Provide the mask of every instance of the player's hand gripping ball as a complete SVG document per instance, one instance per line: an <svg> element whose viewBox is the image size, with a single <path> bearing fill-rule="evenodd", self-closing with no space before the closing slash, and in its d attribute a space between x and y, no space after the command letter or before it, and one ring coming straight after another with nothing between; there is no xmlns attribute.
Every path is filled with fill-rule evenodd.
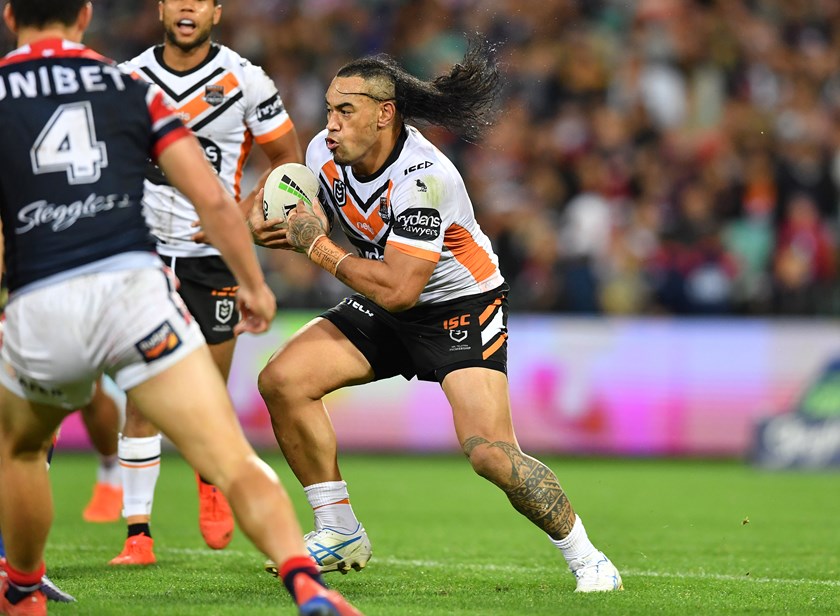
<svg viewBox="0 0 840 616"><path fill-rule="evenodd" d="M314 212L313 205L318 193L318 181L314 174L304 165L296 163L285 163L272 170L265 183L263 199L263 212L264 220L277 218L282 220L280 227L286 227L289 213L296 208L298 201L302 200L309 210Z"/></svg>

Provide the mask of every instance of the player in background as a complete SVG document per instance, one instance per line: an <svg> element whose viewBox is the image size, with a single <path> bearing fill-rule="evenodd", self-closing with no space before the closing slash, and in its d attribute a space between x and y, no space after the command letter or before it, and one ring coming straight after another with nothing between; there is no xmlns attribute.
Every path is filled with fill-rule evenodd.
<svg viewBox="0 0 840 616"><path fill-rule="evenodd" d="M385 55L360 59L341 67L326 93L326 128L308 144L306 164L319 178L322 205L338 223L360 256L351 255L329 239L330 224L320 209L310 214L300 201L289 220L287 242L357 292L298 331L271 359L259 376L259 387L270 413L276 438L290 466L303 486L315 517L315 530L306 536L306 546L324 572L364 567L372 553L367 534L351 507L348 490L338 467L336 438L322 397L341 388L397 376L439 382L451 406L457 437L475 472L503 490L513 507L545 533L562 554L575 577L577 592L621 590L620 573L600 550L594 547L553 471L520 450L513 428L506 373L508 290L489 240L476 222L471 202L457 168L406 119L413 118L444 127L472 142L491 124L501 85L493 48L475 36L463 61L432 81L418 80Z"/></svg>
<svg viewBox="0 0 840 616"><path fill-rule="evenodd" d="M10 0L4 7L4 21L16 35L19 47L0 61L0 219L10 295L0 363L0 525L5 531L7 557L0 587L0 613L10 616L47 614L46 600L39 586L45 570L44 552L53 512L45 455L63 417L90 401L96 380L107 372L137 408L168 436L192 466L227 495L244 532L262 552L284 561L284 583L305 616L358 614L339 594L324 587L314 562L306 554L293 508L275 473L255 455L237 422L226 387L196 323L174 289L174 280L159 259L141 211L145 162L152 158L176 187L194 203L205 231L239 282L235 300L242 315L235 332L266 332L276 311L276 300L266 284L252 245L252 237L234 201L207 162L199 144L167 104L159 88L131 78L81 42L94 10L87 0Z"/></svg>
<svg viewBox="0 0 840 616"><path fill-rule="evenodd" d="M227 47L212 42L211 35L223 12L218 0L162 0L157 4L165 41L120 66L142 80L159 85L186 124L198 138L207 157L227 190L238 200L243 216L247 217L253 208L255 192L240 200L241 172L255 140L271 162L257 186L262 186L271 168L285 162L302 162L302 152L295 128L272 81L263 71ZM160 171L152 168L147 178L144 202L147 218L158 241L158 251L180 281L179 292L198 323L208 343L216 366L226 380L229 374L235 345L233 329L239 318L234 299L236 282L214 246L194 241L196 213L190 201L172 186ZM119 442L119 456L123 474L124 510L129 532L122 552L109 563L113 565L144 565L156 562L150 523L155 486L160 470L161 442L159 432L128 403L126 421ZM199 527L207 546L220 550L229 544L235 526L227 502L217 488L197 474L200 504Z"/></svg>
<svg viewBox="0 0 840 616"><path fill-rule="evenodd" d="M122 417L120 406L115 398L120 393L107 391L108 383L103 379L97 382L92 401L80 409L81 416L91 442L99 457L96 480L91 498L83 511L82 516L85 521L96 523L118 522L121 515L123 495L121 474L117 455L118 439Z"/></svg>

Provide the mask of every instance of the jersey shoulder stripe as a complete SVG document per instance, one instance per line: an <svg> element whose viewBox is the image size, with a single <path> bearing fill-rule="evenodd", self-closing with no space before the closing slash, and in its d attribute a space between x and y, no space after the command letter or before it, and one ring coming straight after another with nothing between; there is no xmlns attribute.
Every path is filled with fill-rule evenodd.
<svg viewBox="0 0 840 616"><path fill-rule="evenodd" d="M165 93L188 127L197 132L210 126L215 133L232 131L238 135L243 124L259 143L266 143L291 131L293 125L274 84L262 68L254 65L232 50L222 45L213 45L207 58L198 66L188 71L174 71L163 64L161 46L148 49L135 58L123 64L122 68L143 80L157 84ZM225 125L219 129L218 121Z"/></svg>

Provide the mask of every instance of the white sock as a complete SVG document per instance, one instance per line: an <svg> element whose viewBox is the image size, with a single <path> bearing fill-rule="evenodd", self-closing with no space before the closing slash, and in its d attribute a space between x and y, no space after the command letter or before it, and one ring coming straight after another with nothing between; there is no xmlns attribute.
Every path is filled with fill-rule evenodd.
<svg viewBox="0 0 840 616"><path fill-rule="evenodd" d="M360 525L349 503L349 495L346 482L340 481L319 483L304 487L308 501L314 511L315 521L315 531L325 527L352 534Z"/></svg>
<svg viewBox="0 0 840 616"><path fill-rule="evenodd" d="M576 520L570 533L564 539L556 540L549 538L562 553L568 565L572 560L581 560L585 559L597 551L589 539L580 517L576 515Z"/></svg>
<svg viewBox="0 0 840 616"><path fill-rule="evenodd" d="M112 487L121 488L122 484L121 472L117 453L110 456L100 456L99 465L97 471L97 482L106 484Z"/></svg>
<svg viewBox="0 0 840 616"><path fill-rule="evenodd" d="M122 471L123 499L123 516L127 517L135 515L151 515L155 487L160 471L161 449L161 434L152 437L138 438L124 437L120 435L118 446L118 454Z"/></svg>

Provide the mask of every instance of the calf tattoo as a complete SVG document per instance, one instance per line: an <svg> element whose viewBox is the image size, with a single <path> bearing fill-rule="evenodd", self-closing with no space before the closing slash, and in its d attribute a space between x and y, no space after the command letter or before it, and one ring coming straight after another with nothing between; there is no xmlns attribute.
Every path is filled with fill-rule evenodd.
<svg viewBox="0 0 840 616"><path fill-rule="evenodd" d="M501 450L510 462L511 471L508 477L502 473L488 478L505 492L513 507L554 539L564 538L570 533L576 518L573 509L555 475L547 466L537 460L526 455L514 444L501 441L491 443L482 437L474 436L465 440L461 447L468 457L478 446L486 446Z"/></svg>

